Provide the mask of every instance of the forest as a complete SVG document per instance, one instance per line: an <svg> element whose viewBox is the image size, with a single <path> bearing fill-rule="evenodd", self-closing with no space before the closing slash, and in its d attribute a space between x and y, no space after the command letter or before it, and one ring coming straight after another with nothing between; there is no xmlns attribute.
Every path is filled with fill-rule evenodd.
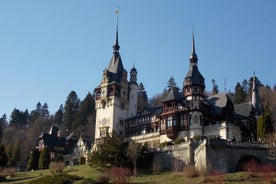
<svg viewBox="0 0 276 184"><path fill-rule="evenodd" d="M95 125L95 115L96 117L95 107L94 94L88 93L84 99L81 101L75 91L71 91L68 96L64 104L61 104L59 109L54 114L50 114L48 108L48 104L46 103L37 102L35 110L20 110L16 108L11 112L11 116L7 118L6 114L3 114L0 119L0 139L1 141L0 148L5 150L7 157L7 163L4 165L10 167L25 168L30 153L35 147L36 142L39 136L44 132L48 132L52 124L58 125L62 131L63 137L74 132L74 139L78 139L80 135L91 142L94 142L94 132L91 131ZM257 83L259 87L259 94L266 113L267 113L271 125L276 121L276 84L272 89L270 86L262 84L257 78ZM234 92L227 92L234 104L238 104L251 101L251 94L253 77L248 80L244 79L243 81L237 83ZM177 85L173 77L170 77L163 91L149 99L142 83L140 83L139 88L143 89L142 98L138 98L138 107L147 105L152 106L160 106L162 99L168 90L172 88L176 88L181 91ZM220 93L219 87L217 85L214 79L211 82L213 87L211 92L206 92L206 96L214 94ZM263 136L267 133L268 126L266 126L266 130L263 130ZM0 166L4 166L2 162Z"/></svg>

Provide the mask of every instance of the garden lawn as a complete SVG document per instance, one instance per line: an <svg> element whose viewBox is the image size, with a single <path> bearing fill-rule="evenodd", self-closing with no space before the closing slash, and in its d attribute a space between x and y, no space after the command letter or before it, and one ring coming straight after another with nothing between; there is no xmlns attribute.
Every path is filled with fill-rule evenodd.
<svg viewBox="0 0 276 184"><path fill-rule="evenodd" d="M256 173L240 172L221 175L214 175L210 176L189 178L185 177L185 172L162 172L159 174L148 174L142 175L135 177L130 178L131 183L140 184L184 184L182 183L189 184L204 184L215 183L234 184L250 183L254 184L271 183L276 183L276 173ZM49 170L38 170L40 171L26 172L20 172L16 173L15 177L9 178L4 182L0 183L7 184L24 184L29 182L46 176L53 175ZM65 167L63 173L77 176L81 177L85 179L96 179L100 173L95 169L92 168L88 165L78 165L80 166ZM74 184L80 184L82 181L75 181Z"/></svg>

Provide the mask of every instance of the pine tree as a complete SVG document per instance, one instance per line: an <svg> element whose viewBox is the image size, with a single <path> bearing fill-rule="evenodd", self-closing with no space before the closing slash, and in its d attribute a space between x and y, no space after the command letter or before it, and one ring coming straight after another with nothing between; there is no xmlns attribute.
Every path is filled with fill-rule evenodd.
<svg viewBox="0 0 276 184"><path fill-rule="evenodd" d="M95 112L95 102L93 96L92 97L91 93L88 93L84 100L80 103L79 109L77 113L76 119L73 123L73 129L77 128L79 126L83 126L87 125L88 121L88 116Z"/></svg>
<svg viewBox="0 0 276 184"><path fill-rule="evenodd" d="M44 103L41 109L41 116L47 120L51 119L50 118L50 114L48 108L48 104L46 103Z"/></svg>
<svg viewBox="0 0 276 184"><path fill-rule="evenodd" d="M27 115L25 110L25 112L23 112L15 108L12 112L11 114L10 125L18 128L22 128L27 126L28 122L28 113Z"/></svg>
<svg viewBox="0 0 276 184"><path fill-rule="evenodd" d="M239 104L243 102L244 102L245 98L245 93L240 83L238 82L236 86L235 85L235 89L234 100L235 104Z"/></svg>
<svg viewBox="0 0 276 184"><path fill-rule="evenodd" d="M4 130L8 125L7 117L6 114L2 114L4 115L0 118L0 140L2 138Z"/></svg>
<svg viewBox="0 0 276 184"><path fill-rule="evenodd" d="M77 95L75 91L71 91L65 103L65 109L63 119L62 128L65 130L71 130L73 125L73 123L76 119L77 114L79 106L80 100L79 100Z"/></svg>
<svg viewBox="0 0 276 184"><path fill-rule="evenodd" d="M62 123L64 111L63 105L60 105L59 110L55 113L53 122L54 124L61 125Z"/></svg>
<svg viewBox="0 0 276 184"><path fill-rule="evenodd" d="M245 94L246 95L250 94L249 93L249 84L247 80L245 78L242 82L242 87Z"/></svg>
<svg viewBox="0 0 276 184"><path fill-rule="evenodd" d="M167 86L164 91L167 92L171 90L174 90L179 91L179 87L177 85L175 80L173 76L171 76L167 83Z"/></svg>
<svg viewBox="0 0 276 184"><path fill-rule="evenodd" d="M41 169L47 169L49 168L50 160L50 153L48 147L45 147L41 152L40 154L38 168Z"/></svg>
<svg viewBox="0 0 276 184"><path fill-rule="evenodd" d="M137 110L138 112L142 112L143 111L145 107L147 107L149 103L148 102L148 97L143 84L142 81L139 85L138 90L139 88L137 103Z"/></svg>

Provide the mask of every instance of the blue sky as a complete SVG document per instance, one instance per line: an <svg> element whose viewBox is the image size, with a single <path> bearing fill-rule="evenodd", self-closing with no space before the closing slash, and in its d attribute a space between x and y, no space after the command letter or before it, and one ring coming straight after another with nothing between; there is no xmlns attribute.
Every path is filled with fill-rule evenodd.
<svg viewBox="0 0 276 184"><path fill-rule="evenodd" d="M50 113L54 114L65 101L70 91L75 90L81 100L100 83L103 69L107 67L112 55L116 24L116 16L114 12L119 4L119 43L121 47L120 52L125 68L129 71L134 64L138 71L138 82L143 82L149 97L161 92L165 87L170 76L174 77L178 86L182 88L184 78L189 68L189 57L191 50L192 34L194 30L196 49L199 60L199 69L205 78L206 90L210 91L212 87L211 80L215 78L220 91L224 91L224 82L226 78L226 89L233 92L236 83L251 77L254 71L263 84L267 84L273 87L276 82L275 66L276 54L276 10L276 0L261 1L257 0L231 1L212 0L208 1L190 0L149 0L124 1L104 0L49 0L45 1L35 0L0 0L0 61L1 65L0 80L1 87L0 94L0 115L5 113L9 116L14 108L21 110L31 110L35 109L37 102L48 103Z"/></svg>

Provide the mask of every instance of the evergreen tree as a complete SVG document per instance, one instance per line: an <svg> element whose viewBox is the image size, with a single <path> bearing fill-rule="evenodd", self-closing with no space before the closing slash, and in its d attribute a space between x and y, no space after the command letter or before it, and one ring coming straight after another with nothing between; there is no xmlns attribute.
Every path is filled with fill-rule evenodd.
<svg viewBox="0 0 276 184"><path fill-rule="evenodd" d="M10 153L10 157L9 157L7 165L11 167L12 167L16 166L20 158L20 142L18 139L13 146L13 147Z"/></svg>
<svg viewBox="0 0 276 184"><path fill-rule="evenodd" d="M40 102L38 102L36 106L36 109L32 111L30 117L32 122L39 118L39 119L43 119L48 121L50 118L50 114L48 108L48 104L46 103L45 102L42 106Z"/></svg>
<svg viewBox="0 0 276 184"><path fill-rule="evenodd" d="M117 133L113 130L112 136L107 136L104 140L104 142L98 145L97 150L94 150L91 155L89 161L91 166L94 167L94 166L99 167L121 166L126 166L127 164L127 158L126 151L127 153L128 142L125 142L123 137L122 137Z"/></svg>
<svg viewBox="0 0 276 184"><path fill-rule="evenodd" d="M28 159L27 168L28 171L32 170L36 170L38 169L39 157L39 151L35 149L31 151Z"/></svg>
<svg viewBox="0 0 276 184"><path fill-rule="evenodd" d="M264 114L262 114L259 118L257 122L257 138L263 138L268 135L272 133L273 133L273 125L272 114L269 109L269 106L270 105L266 104Z"/></svg>
<svg viewBox="0 0 276 184"><path fill-rule="evenodd" d="M212 87L213 85L212 90L212 94L218 94L219 90L218 91L218 87L215 80L213 78L212 81Z"/></svg>
<svg viewBox="0 0 276 184"><path fill-rule="evenodd" d="M143 83L140 83L138 89L139 89L137 103L137 110L138 112L142 112L143 111L145 107L147 107L149 103L148 101L148 97L144 87Z"/></svg>
<svg viewBox="0 0 276 184"><path fill-rule="evenodd" d="M253 85L253 77L251 77L248 82L249 89L248 90L250 93L252 91ZM261 87L264 86L259 79L255 76L256 77L255 80L257 87Z"/></svg>
<svg viewBox="0 0 276 184"><path fill-rule="evenodd" d="M6 114L2 114L4 115L0 118L0 140L2 138L4 129L8 126L7 118Z"/></svg>
<svg viewBox="0 0 276 184"><path fill-rule="evenodd" d="M46 103L44 103L41 109L41 113L42 117L48 120L50 119L50 114L48 108L48 104Z"/></svg>
<svg viewBox="0 0 276 184"><path fill-rule="evenodd" d="M61 125L62 123L64 111L63 105L60 105L59 110L55 113L53 122L54 124Z"/></svg>
<svg viewBox="0 0 276 184"><path fill-rule="evenodd" d="M0 142L0 167L2 167L6 166L8 159L7 154L6 154L4 145Z"/></svg>
<svg viewBox="0 0 276 184"><path fill-rule="evenodd" d="M245 78L242 82L242 87L245 94L246 95L250 94L249 93L249 84L247 80Z"/></svg>
<svg viewBox="0 0 276 184"><path fill-rule="evenodd" d="M175 80L173 76L171 76L167 83L167 87L165 88L164 92L169 92L167 91L174 90L179 91L179 87L177 85Z"/></svg>
<svg viewBox="0 0 276 184"><path fill-rule="evenodd" d="M80 100L79 100L77 95L75 91L71 91L65 103L65 109L63 119L62 128L65 130L71 130L73 125L73 123L76 119L77 114L79 106Z"/></svg>
<svg viewBox="0 0 276 184"><path fill-rule="evenodd" d="M77 113L76 119L73 123L73 129L77 128L79 126L84 126L88 124L88 116L95 112L95 102L93 96L92 97L91 93L88 93L84 100L80 103L79 109Z"/></svg>
<svg viewBox="0 0 276 184"><path fill-rule="evenodd" d="M28 114L25 113L29 111L27 111L23 112L15 108L12 112L11 114L10 125L18 128L26 127L28 123Z"/></svg>
<svg viewBox="0 0 276 184"><path fill-rule="evenodd" d="M239 104L243 102L244 102L245 98L245 93L240 83L238 82L236 86L235 87L235 91L234 100L235 104Z"/></svg>
<svg viewBox="0 0 276 184"><path fill-rule="evenodd" d="M48 147L45 147L41 152L40 154L38 168L41 169L47 169L49 168L50 160L50 153Z"/></svg>

